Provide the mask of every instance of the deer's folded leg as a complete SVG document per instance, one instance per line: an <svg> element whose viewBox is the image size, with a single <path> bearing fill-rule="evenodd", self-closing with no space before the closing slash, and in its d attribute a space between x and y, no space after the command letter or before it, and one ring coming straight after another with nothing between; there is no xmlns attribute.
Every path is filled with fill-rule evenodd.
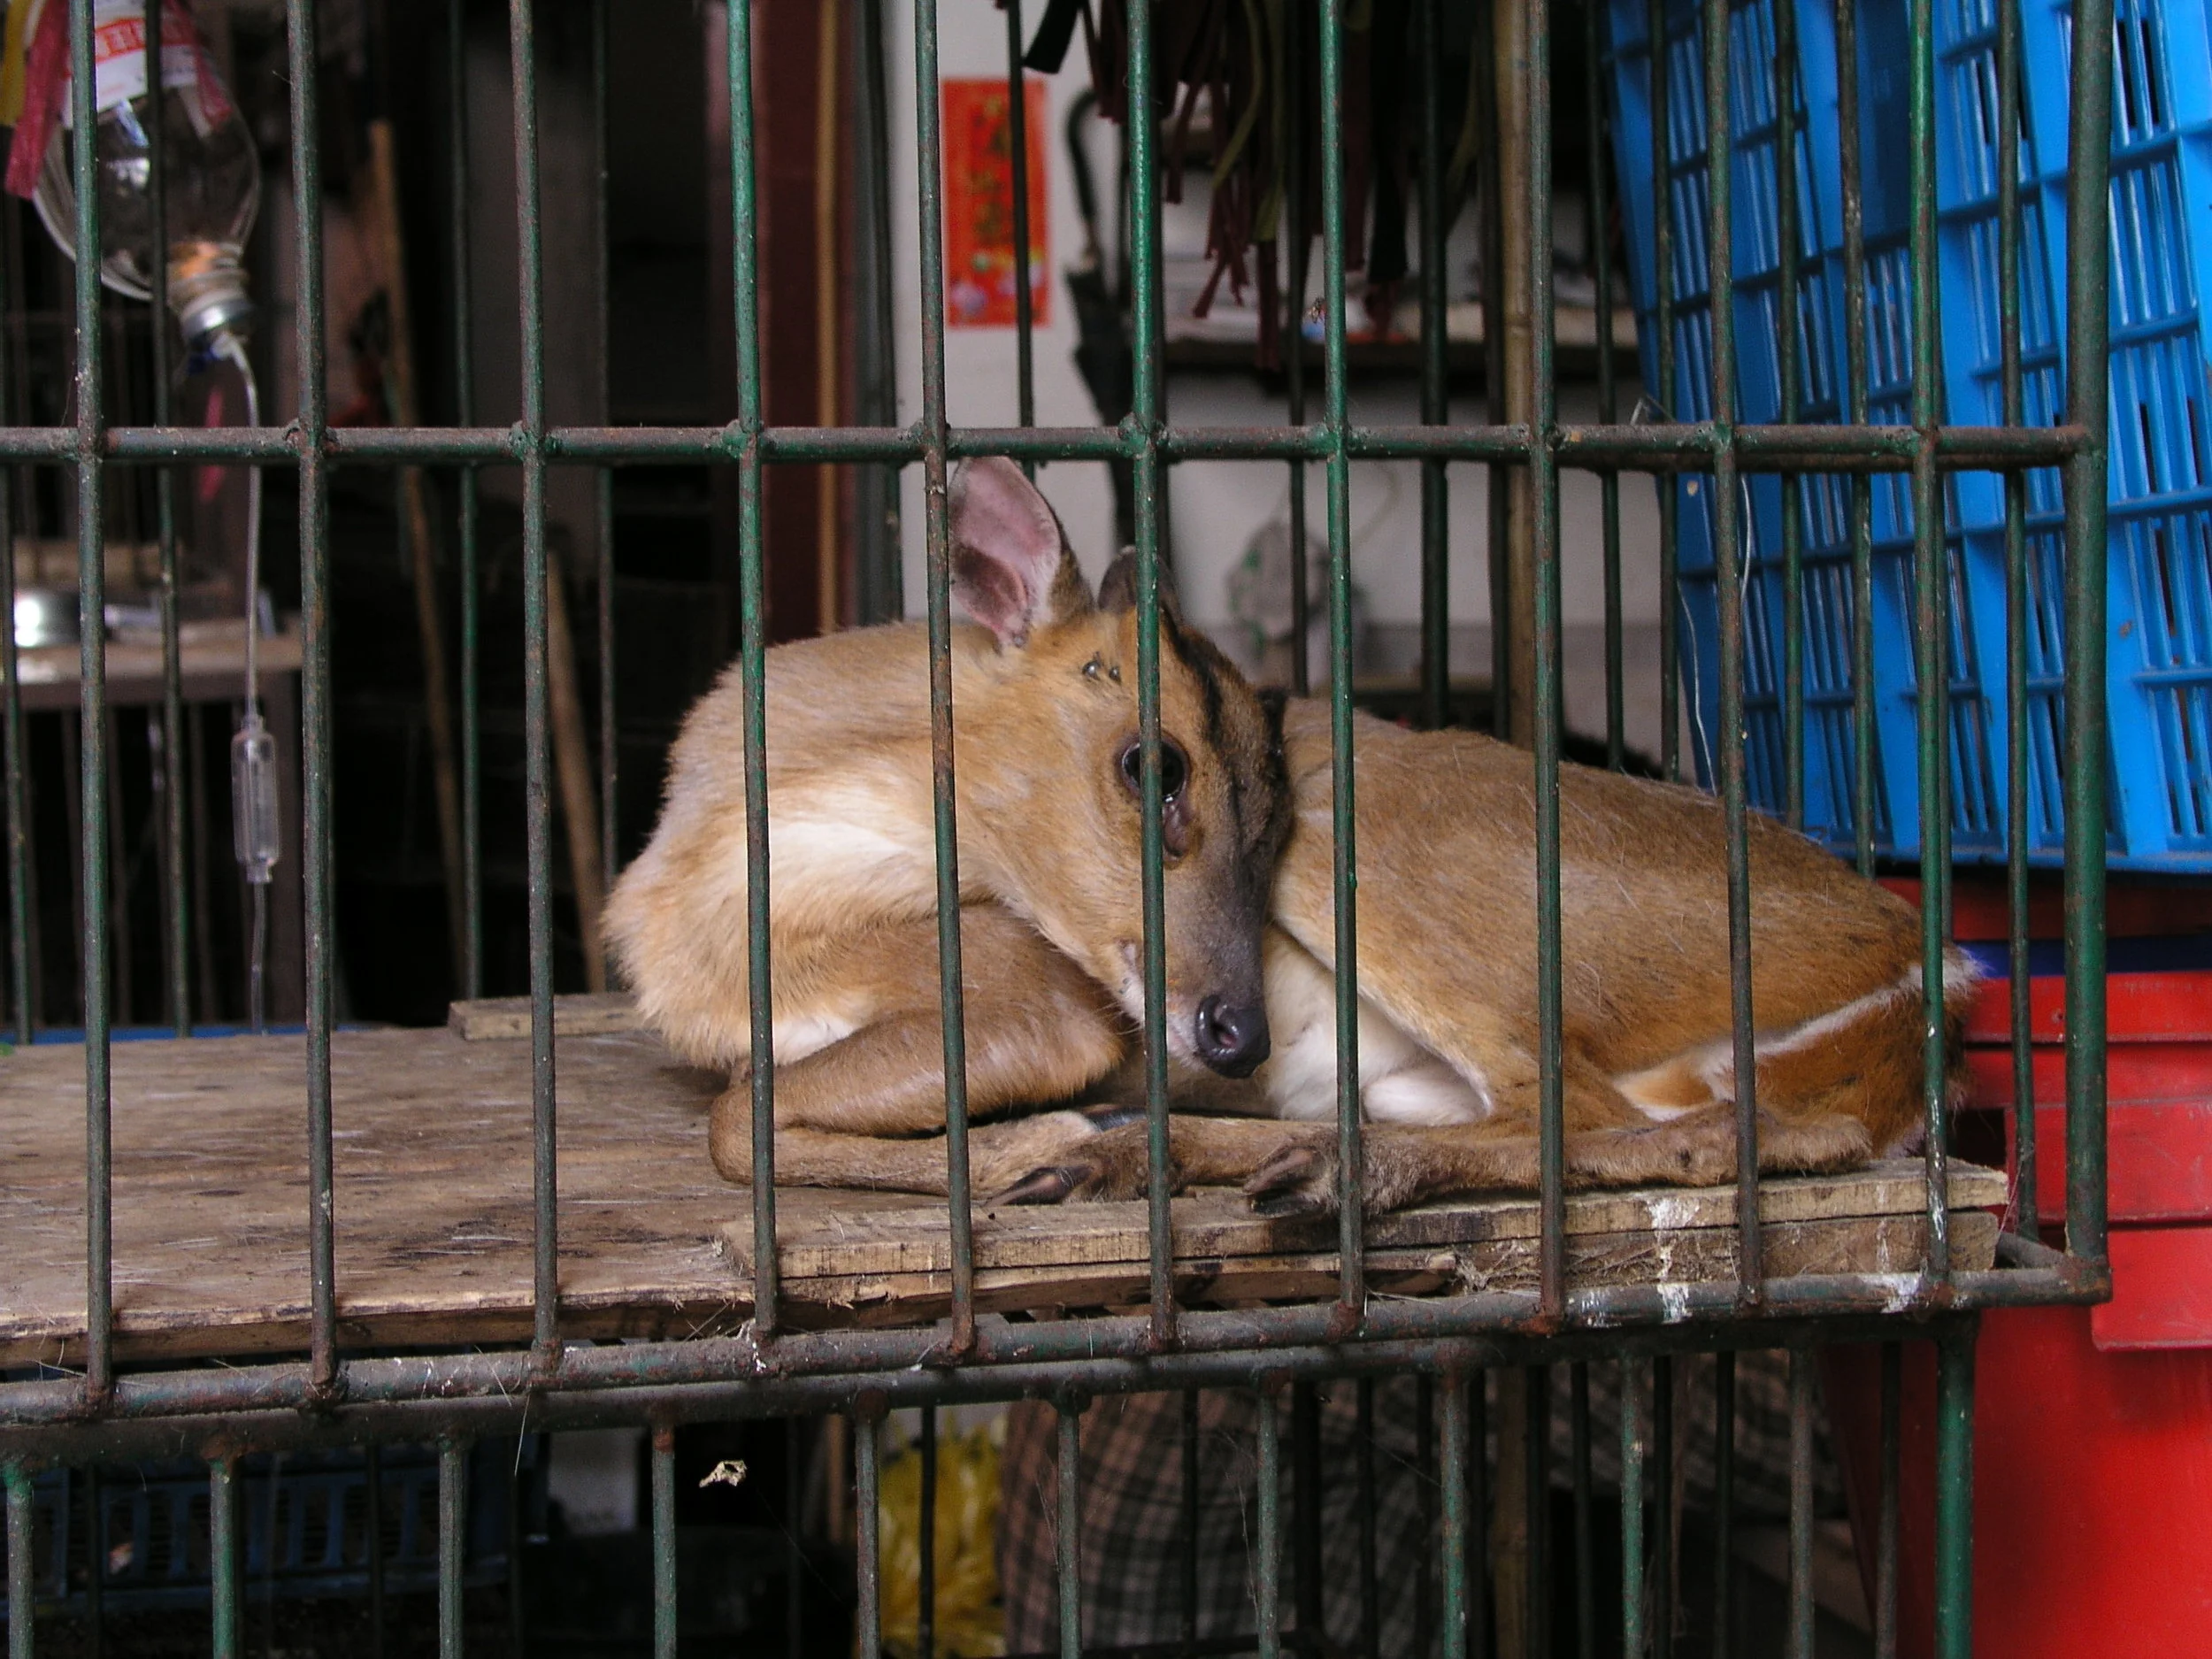
<svg viewBox="0 0 2212 1659"><path fill-rule="evenodd" d="M787 1002L779 987L779 1048L787 1029L835 1029L840 1004L865 1010L858 1028L777 1064L774 1094L780 1181L942 1193L946 1183L943 1141L896 1139L927 1135L945 1126L944 1032L938 995L936 925L931 918L887 926L808 958L807 985ZM1124 1048L1121 1016L1103 992L1018 918L991 904L964 906L962 919L965 1072L971 1116L979 1119L1021 1107L1075 1099L1118 1064ZM728 1180L749 1181L752 1171L751 1076L741 1072L716 1102L710 1117L710 1147L717 1168ZM1012 1164L1098 1129L1075 1113L1042 1113L1059 1125L995 1138ZM976 1190L989 1191L979 1167Z"/></svg>

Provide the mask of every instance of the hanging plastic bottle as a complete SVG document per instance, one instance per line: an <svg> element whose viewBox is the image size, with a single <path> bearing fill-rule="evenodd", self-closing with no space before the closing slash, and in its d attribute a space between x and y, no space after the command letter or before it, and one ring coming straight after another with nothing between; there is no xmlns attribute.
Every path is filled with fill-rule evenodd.
<svg viewBox="0 0 2212 1659"><path fill-rule="evenodd" d="M252 313L242 256L259 204L259 168L251 137L183 0L160 0L158 72L150 65L149 0L93 0L91 11L100 277L104 286L133 299L150 302L165 263L169 303L194 360L222 359L242 376L248 425L260 425L257 383L244 344ZM19 81L0 98L17 118L4 177L9 193L31 198L49 234L71 258L78 258L68 0L17 0L21 14L11 8L4 78L14 76L13 53L23 52ZM234 850L253 902L247 1005L254 1031L265 1027L268 891L280 846L275 741L265 726L258 703L260 471L250 468L246 546L243 715L231 749ZM162 247L156 246L152 130L162 139Z"/></svg>
<svg viewBox="0 0 2212 1659"><path fill-rule="evenodd" d="M241 258L259 205L259 168L251 136L183 1L162 0L159 87L149 83L145 0L93 0L93 20L102 280L113 290L142 302L153 294L160 257L166 261L171 307L191 349L210 353L221 333L242 334L252 311ZM12 194L30 196L50 236L74 258L76 195L71 160L72 100L65 0L47 0L33 27L25 67L22 118L9 157L7 186ZM155 250L150 128L158 121L162 136L165 250Z"/></svg>

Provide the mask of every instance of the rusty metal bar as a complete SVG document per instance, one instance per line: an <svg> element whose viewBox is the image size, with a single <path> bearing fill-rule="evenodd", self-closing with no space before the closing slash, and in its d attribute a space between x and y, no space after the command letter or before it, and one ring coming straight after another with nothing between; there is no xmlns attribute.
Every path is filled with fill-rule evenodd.
<svg viewBox="0 0 2212 1659"><path fill-rule="evenodd" d="M1056 1566L1061 1659L1081 1659L1080 1483L1080 1428L1085 1402L1079 1394L1069 1394L1059 1401L1056 1418Z"/></svg>
<svg viewBox="0 0 2212 1659"><path fill-rule="evenodd" d="M1759 1148L1751 949L1752 942L1746 742L1743 536L1747 530L1733 444L1727 444L1713 456L1711 519L1717 596L1719 676L1716 769L1723 805L1726 849L1737 1171L1740 1295L1747 1305L1756 1305L1764 1277L1758 1188ZM1731 155L1731 7L1728 0L1705 0L1703 10L1704 125L1707 164L1709 403L1713 425L1719 434L1732 432L1737 419L1732 175Z"/></svg>
<svg viewBox="0 0 2212 1659"><path fill-rule="evenodd" d="M1349 397L1345 334L1347 239L1344 170L1344 19L1333 0L1319 0L1320 140L1322 160L1325 419L1330 583L1333 952L1336 1003L1339 1256L1339 1332L1346 1335L1357 1329L1366 1304L1363 1233L1364 1150L1360 1128L1358 961L1356 905L1356 876L1350 557Z"/></svg>
<svg viewBox="0 0 2212 1659"><path fill-rule="evenodd" d="M522 469L526 890L533 1085L534 1359L541 1376L557 1369L561 1356L558 1328L557 1146L554 997L549 618L550 599L547 532L544 356L534 0L511 0L509 16L518 221L518 267L522 419L517 431Z"/></svg>
<svg viewBox="0 0 2212 1659"><path fill-rule="evenodd" d="M749 1084L751 1111L752 1179L749 1193L754 1242L752 1293L757 1331L773 1335L780 1319L780 1271L775 1222L774 1057L770 951L770 853L766 781L765 657L766 617L764 485L758 435L763 421L757 200L753 147L752 6L726 6L726 65L731 144L733 297L738 403L737 419L726 434L739 458L740 652L747 823L748 985L749 1003ZM955 1209L955 1226L963 1225L964 1212Z"/></svg>
<svg viewBox="0 0 2212 1659"><path fill-rule="evenodd" d="M1527 62L1520 65L1530 130L1525 137L1531 204L1527 281L1531 307L1530 383L1524 400L1538 440L1532 451L1526 497L1533 569L1533 699L1537 979L1540 1064L1540 1301L1547 1316L1563 1312L1567 1292L1565 1265L1563 1033L1559 772L1564 718L1561 624L1562 600L1555 451L1548 440L1555 421L1549 0L1527 0L1525 29Z"/></svg>
<svg viewBox="0 0 2212 1659"><path fill-rule="evenodd" d="M1141 770L1143 1031L1148 1143L1148 1305L1153 1344L1164 1349L1179 1340L1173 1292L1169 1175L1170 1150L1161 729L1158 649L1166 483L1157 442L1162 416L1158 183L1155 143L1152 7L1138 6L1128 13L1129 293L1132 319L1133 391L1129 428L1136 446L1132 457L1135 503L1137 693Z"/></svg>
<svg viewBox="0 0 2212 1659"><path fill-rule="evenodd" d="M101 233L98 189L78 188L75 196L74 316L75 319L74 434L80 625L80 758L82 1003L84 1018L87 1273L86 1368L81 1389L86 1405L96 1411L112 1386L112 1308L110 1030L111 1006L108 817L111 810L105 661L104 488L101 434L105 418L100 303ZM69 5L72 173L81 188L97 178L92 8L81 1Z"/></svg>
<svg viewBox="0 0 2212 1659"><path fill-rule="evenodd" d="M326 1398L338 1387L334 1269L334 1194L332 1155L330 1039L334 1020L335 948L332 932L332 694L330 654L327 426L317 17L313 0L288 0L288 63L291 88L295 200L296 204L295 343L299 375L296 419L302 611L302 872L305 941L306 1090L309 1140L309 1248L311 1283L311 1371L314 1394Z"/></svg>
<svg viewBox="0 0 2212 1659"><path fill-rule="evenodd" d="M678 1559L675 1503L674 1428L663 1422L651 1426L650 1437L650 1520L653 1603L653 1642L655 1659L676 1659L679 1648Z"/></svg>
<svg viewBox="0 0 2212 1659"><path fill-rule="evenodd" d="M952 1247L952 1318L956 1350L972 1344L975 1325L965 1048L955 773L955 732L950 654L952 561L948 494L941 181L936 0L915 0L913 28L921 279L921 422L927 565L927 600L936 891L947 1122L948 1199ZM756 1141L767 1139L756 1102ZM1132 18L1132 51L1137 51L1136 21ZM765 914L755 926L764 935Z"/></svg>
<svg viewBox="0 0 2212 1659"><path fill-rule="evenodd" d="M447 1437L439 1442L437 1488L437 1626L440 1659L462 1659L465 1647L464 1588L469 1505L469 1444L459 1438ZM273 1486L269 1547L272 1572L278 1548L274 1523Z"/></svg>
<svg viewBox="0 0 2212 1659"><path fill-rule="evenodd" d="M35 1612L35 1500L31 1471L19 1462L11 1461L0 1468L0 1478L5 1486L9 1622L8 1625L9 1659L34 1659Z"/></svg>

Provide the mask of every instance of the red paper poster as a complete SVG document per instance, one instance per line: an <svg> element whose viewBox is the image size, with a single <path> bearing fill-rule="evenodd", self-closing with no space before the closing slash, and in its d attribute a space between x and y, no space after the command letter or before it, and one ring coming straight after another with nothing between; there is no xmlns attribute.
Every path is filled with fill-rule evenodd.
<svg viewBox="0 0 2212 1659"><path fill-rule="evenodd" d="M1013 220L1012 155L1007 83L1002 78L946 79L941 84L945 200L947 321L950 326L1002 327L1016 325ZM1048 321L1049 300L1046 160L1047 84L1033 77L1025 81L1028 197L1029 273L1034 323L1041 326Z"/></svg>

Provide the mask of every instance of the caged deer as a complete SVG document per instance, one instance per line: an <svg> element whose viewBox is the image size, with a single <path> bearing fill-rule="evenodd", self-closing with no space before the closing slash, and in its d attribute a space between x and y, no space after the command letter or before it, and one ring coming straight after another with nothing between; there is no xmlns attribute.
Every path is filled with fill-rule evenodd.
<svg viewBox="0 0 2212 1659"><path fill-rule="evenodd" d="M1135 1194L1142 1190L1141 810L1133 567L1125 553L1092 596L1051 508L1010 462L969 462L949 490L956 594L971 618L952 641L966 1056L975 1189L1006 1202ZM791 1183L945 1192L945 1124L926 635L918 624L895 624L777 647L765 667L777 1174ZM1326 704L1263 697L1165 603L1160 637L1167 1006L1177 1183L1240 1184L1266 1213L1299 1213L1334 1204L1336 1051L1330 719ZM1376 1208L1539 1181L1534 775L1526 753L1468 733L1417 733L1357 718L1359 1090L1365 1118L1364 1198ZM1723 814L1707 794L1567 764L1561 768L1564 1142L1570 1185L1709 1184L1734 1176L1736 1101ZM1901 1146L1917 1131L1924 1012L1917 916L1798 834L1755 815L1750 825L1760 1166L1770 1172L1838 1171ZM694 709L674 749L660 824L610 899L606 928L645 1017L687 1061L733 1073L710 1117L712 1160L734 1182L752 1174L746 832L740 681L733 672ZM1955 1038L1972 969L1954 956L1944 987Z"/></svg>

